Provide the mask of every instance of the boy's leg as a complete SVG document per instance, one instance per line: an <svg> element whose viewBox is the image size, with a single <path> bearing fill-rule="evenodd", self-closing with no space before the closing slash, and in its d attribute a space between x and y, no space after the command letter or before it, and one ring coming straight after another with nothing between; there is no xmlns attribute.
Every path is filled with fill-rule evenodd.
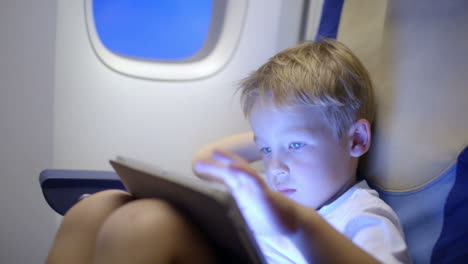
<svg viewBox="0 0 468 264"><path fill-rule="evenodd" d="M79 202L68 211L64 217L58 231L46 262L48 264L64 263L73 264L85 264L90 263L94 254L95 243L98 232L102 224L109 215L115 210L133 199L128 193L116 190L110 190L97 193Z"/></svg>
<svg viewBox="0 0 468 264"><path fill-rule="evenodd" d="M167 202L154 199L139 199L126 204L115 211L104 223L98 235L95 254L94 263L139 263L143 264L148 263L214 263L215 259L213 250L196 228L182 215Z"/></svg>

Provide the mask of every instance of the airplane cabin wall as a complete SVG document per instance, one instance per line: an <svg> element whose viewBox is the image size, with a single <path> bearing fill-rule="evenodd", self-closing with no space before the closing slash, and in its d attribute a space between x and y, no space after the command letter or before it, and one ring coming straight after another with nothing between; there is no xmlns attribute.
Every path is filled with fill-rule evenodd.
<svg viewBox="0 0 468 264"><path fill-rule="evenodd" d="M189 175L192 155L202 145L224 136L249 130L248 124L242 114L236 89L236 83L280 50L296 43L298 38L301 15L302 1L261 0L263 1L249 1L243 29L238 46L231 60L221 71L207 78L199 80L179 82L140 79L120 74L106 67L98 58L91 47L84 23L85 19L83 8L83 1L58 1L55 86L53 168L110 170L107 160L117 155L122 155L161 165L170 170Z"/></svg>
<svg viewBox="0 0 468 264"><path fill-rule="evenodd" d="M17 0L13 1L0 1L0 263L16 264L33 263L42 263L46 256L57 227L54 213L47 204L42 195L38 179L39 171L52 165L52 123L54 74L56 7L55 1Z"/></svg>

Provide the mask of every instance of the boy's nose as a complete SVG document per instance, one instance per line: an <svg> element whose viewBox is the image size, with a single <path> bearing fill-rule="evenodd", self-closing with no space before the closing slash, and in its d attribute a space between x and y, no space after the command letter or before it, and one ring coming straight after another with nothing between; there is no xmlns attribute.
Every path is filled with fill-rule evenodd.
<svg viewBox="0 0 468 264"><path fill-rule="evenodd" d="M271 183L275 186L283 184L286 180L289 174L289 168L283 162L272 160L269 167L269 171Z"/></svg>

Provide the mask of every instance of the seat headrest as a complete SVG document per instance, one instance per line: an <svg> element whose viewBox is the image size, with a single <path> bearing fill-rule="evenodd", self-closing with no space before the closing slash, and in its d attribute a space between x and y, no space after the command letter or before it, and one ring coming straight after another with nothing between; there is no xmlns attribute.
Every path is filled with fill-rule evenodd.
<svg viewBox="0 0 468 264"><path fill-rule="evenodd" d="M419 188L429 183L441 175L456 162L457 156L468 143L468 58L465 54L468 46L468 15L468 1L458 1L454 4L445 3L432 6L425 4L425 8L415 12L409 12L405 1L390 1L387 12L382 51L383 67L382 80L374 80L376 97L378 107L373 142L364 171L370 181L381 188L390 191L406 191Z"/></svg>

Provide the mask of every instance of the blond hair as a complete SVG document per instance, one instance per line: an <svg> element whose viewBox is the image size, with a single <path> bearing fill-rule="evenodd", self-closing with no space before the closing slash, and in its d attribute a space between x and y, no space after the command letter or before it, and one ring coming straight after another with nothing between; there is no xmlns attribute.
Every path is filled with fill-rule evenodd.
<svg viewBox="0 0 468 264"><path fill-rule="evenodd" d="M279 53L270 59L262 66L240 82L241 102L244 113L247 117L256 99L264 100L267 95L272 97L274 103L278 106L282 107L294 105L307 105L320 107L324 116L331 126L337 136L341 137L348 128L358 119L363 118L372 123L375 109L373 99L372 84L368 73L358 58L343 44L335 40L324 39L319 42L308 42L287 49Z"/></svg>

